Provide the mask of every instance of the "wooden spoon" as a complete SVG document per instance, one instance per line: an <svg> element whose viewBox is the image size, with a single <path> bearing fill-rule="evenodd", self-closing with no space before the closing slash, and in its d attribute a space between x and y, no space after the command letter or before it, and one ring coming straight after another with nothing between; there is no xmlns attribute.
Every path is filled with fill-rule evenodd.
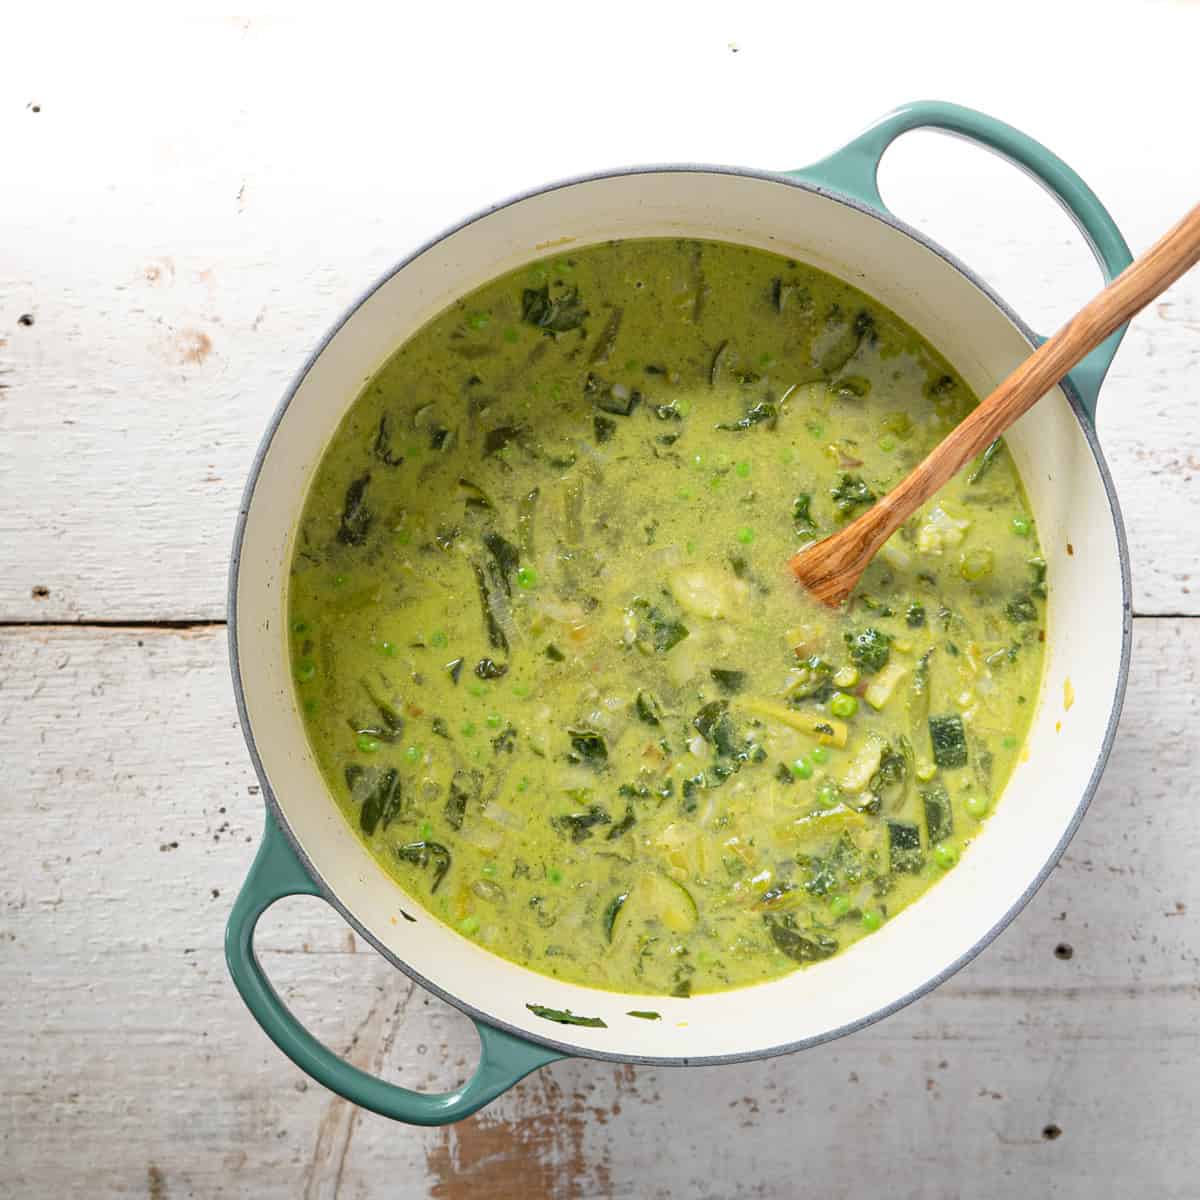
<svg viewBox="0 0 1200 1200"><path fill-rule="evenodd" d="M1005 431L1110 334L1146 306L1200 260L1200 204L1134 262L1006 378L916 468L875 505L837 533L796 553L788 562L798 581L818 600L833 608L846 601L874 554L915 510Z"/></svg>

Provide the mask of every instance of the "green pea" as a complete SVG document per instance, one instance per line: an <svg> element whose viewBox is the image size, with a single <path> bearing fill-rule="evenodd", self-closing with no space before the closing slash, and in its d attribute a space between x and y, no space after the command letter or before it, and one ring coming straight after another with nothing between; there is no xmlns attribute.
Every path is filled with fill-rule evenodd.
<svg viewBox="0 0 1200 1200"><path fill-rule="evenodd" d="M823 809L833 809L841 802L836 786L827 780L818 786L816 793L817 802Z"/></svg>
<svg viewBox="0 0 1200 1200"><path fill-rule="evenodd" d="M504 330L502 335L504 340L509 343L516 343L519 339L519 333L515 328L509 327Z"/></svg>
<svg viewBox="0 0 1200 1200"><path fill-rule="evenodd" d="M364 753L372 753L377 752L380 748L381 744L380 740L367 733L360 733L357 738L356 743L358 750Z"/></svg>
<svg viewBox="0 0 1200 1200"><path fill-rule="evenodd" d="M436 630L430 636L429 641L430 645L436 648L445 648L448 644L448 636L444 631Z"/></svg>
<svg viewBox="0 0 1200 1200"><path fill-rule="evenodd" d="M751 472L751 466L749 462L741 461L736 464L735 469L736 474L742 478L748 478Z"/></svg>
<svg viewBox="0 0 1200 1200"><path fill-rule="evenodd" d="M880 913L874 910L867 910L862 913L861 921L864 928L869 932L873 932L879 929L882 924L882 917Z"/></svg>
<svg viewBox="0 0 1200 1200"><path fill-rule="evenodd" d="M808 757L815 763L822 764L828 760L829 756L829 752L826 747L818 745L811 750Z"/></svg>
<svg viewBox="0 0 1200 1200"><path fill-rule="evenodd" d="M690 540L685 543L686 552L690 555L695 555L697 548L697 542Z"/></svg>
<svg viewBox="0 0 1200 1200"><path fill-rule="evenodd" d="M1019 743L1017 738L1011 735L1006 735L1000 740L1004 749L1015 749Z"/></svg>
<svg viewBox="0 0 1200 1200"><path fill-rule="evenodd" d="M396 657L397 649L394 643L385 640L380 645L380 650L385 656L392 657Z"/></svg>
<svg viewBox="0 0 1200 1200"><path fill-rule="evenodd" d="M308 682L312 680L316 673L316 665L311 660L303 659L296 664L295 671L295 676L298 681L302 683Z"/></svg>
<svg viewBox="0 0 1200 1200"><path fill-rule="evenodd" d="M813 774L813 768L810 762L803 757L799 757L790 764L790 770L795 777L801 779L810 779Z"/></svg>
<svg viewBox="0 0 1200 1200"><path fill-rule="evenodd" d="M497 867L496 863L492 861L488 861L481 865L481 875L487 878L493 878L497 873Z"/></svg>
<svg viewBox="0 0 1200 1200"><path fill-rule="evenodd" d="M473 313L468 319L467 323L470 328L476 330L486 327L490 320L490 314L483 312Z"/></svg>
<svg viewBox="0 0 1200 1200"><path fill-rule="evenodd" d="M472 936L478 932L480 925L479 919L473 915L468 915L460 921L458 927L460 932L467 936Z"/></svg>
<svg viewBox="0 0 1200 1200"><path fill-rule="evenodd" d="M878 440L878 445L881 451L890 453L896 449L896 441L891 435L886 435Z"/></svg>
<svg viewBox="0 0 1200 1200"><path fill-rule="evenodd" d="M964 807L968 814L977 820L983 818L990 809L990 800L982 794L972 794L967 796L964 802Z"/></svg>
<svg viewBox="0 0 1200 1200"><path fill-rule="evenodd" d="M1032 522L1026 517L1019 515L1013 517L1011 521L1011 528L1013 533L1021 537L1028 537L1032 529Z"/></svg>
<svg viewBox="0 0 1200 1200"><path fill-rule="evenodd" d="M487 715L485 719L488 727L492 729L499 729L503 722L503 719L500 714L492 713Z"/></svg>
<svg viewBox="0 0 1200 1200"><path fill-rule="evenodd" d="M561 870L556 867L552 866L546 868L546 877L549 882L553 884L558 884L562 882L563 875Z"/></svg>
<svg viewBox="0 0 1200 1200"><path fill-rule="evenodd" d="M296 635L301 635L309 631L309 625L304 620L297 620L292 624L291 629L292 633Z"/></svg>
<svg viewBox="0 0 1200 1200"><path fill-rule="evenodd" d="M472 682L468 686L467 690L473 697L482 697L486 694L487 690L483 683Z"/></svg>
<svg viewBox="0 0 1200 1200"><path fill-rule="evenodd" d="M714 491L719 490L723 485L724 481L721 476L713 476L709 481L709 488Z"/></svg>
<svg viewBox="0 0 1200 1200"><path fill-rule="evenodd" d="M519 699L523 699L528 698L531 694L531 689L528 685L520 684L516 684L511 688L513 696Z"/></svg>
<svg viewBox="0 0 1200 1200"><path fill-rule="evenodd" d="M738 542L744 545L749 545L755 540L755 533L753 529L747 526L739 528L736 535Z"/></svg>
<svg viewBox="0 0 1200 1200"><path fill-rule="evenodd" d="M433 838L433 829L431 824L427 821L423 821L419 827L419 834L421 839L427 841Z"/></svg>
<svg viewBox="0 0 1200 1200"><path fill-rule="evenodd" d="M933 849L933 857L938 866L947 871L957 863L959 856L957 851L954 847L944 844L938 844Z"/></svg>
<svg viewBox="0 0 1200 1200"><path fill-rule="evenodd" d="M833 695L829 702L829 708L832 715L841 718L848 718L854 716L858 708L858 699L852 695L840 692Z"/></svg>
<svg viewBox="0 0 1200 1200"><path fill-rule="evenodd" d="M692 495L691 491L687 489L680 489L677 494L678 498L685 501L690 499Z"/></svg>
<svg viewBox="0 0 1200 1200"><path fill-rule="evenodd" d="M780 462L784 465L792 465L795 461L795 450L790 447L785 447L780 453Z"/></svg>
<svg viewBox="0 0 1200 1200"><path fill-rule="evenodd" d="M849 912L851 905L849 898L843 894L838 894L833 897L830 902L830 912L836 918L840 918L844 916Z"/></svg>
<svg viewBox="0 0 1200 1200"><path fill-rule="evenodd" d="M476 732L476 727L473 722L467 721L462 724L461 731L464 736L473 736Z"/></svg>
<svg viewBox="0 0 1200 1200"><path fill-rule="evenodd" d="M400 529L396 535L396 540L399 545L408 545L411 541L411 532L405 529Z"/></svg>
<svg viewBox="0 0 1200 1200"><path fill-rule="evenodd" d="M527 776L522 778L517 785L517 789L520 793L526 791L530 785L530 781Z"/></svg>
<svg viewBox="0 0 1200 1200"><path fill-rule="evenodd" d="M536 571L532 568L523 566L519 568L516 574L516 579L519 586L525 589L532 589L537 585L538 579Z"/></svg>
<svg viewBox="0 0 1200 1200"><path fill-rule="evenodd" d="M310 716L315 715L319 709L320 705L319 700L315 697L309 697L304 701L303 708L305 713Z"/></svg>
<svg viewBox="0 0 1200 1200"><path fill-rule="evenodd" d="M411 745L404 751L404 756L407 761L414 764L420 761L422 754L421 748L416 745Z"/></svg>
<svg viewBox="0 0 1200 1200"><path fill-rule="evenodd" d="M333 581L334 585L339 587L344 585L347 581L347 577L345 573L339 573L335 574Z"/></svg>

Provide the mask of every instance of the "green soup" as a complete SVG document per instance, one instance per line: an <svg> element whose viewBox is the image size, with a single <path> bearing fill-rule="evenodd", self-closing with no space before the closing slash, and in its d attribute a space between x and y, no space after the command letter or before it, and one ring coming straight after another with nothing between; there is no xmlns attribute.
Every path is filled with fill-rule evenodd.
<svg viewBox="0 0 1200 1200"><path fill-rule="evenodd" d="M812 605L785 569L796 547L834 531L892 487L976 402L961 379L911 328L862 293L820 272L766 252L722 243L657 239L614 242L547 259L489 284L447 309L401 347L358 398L325 452L303 513L290 580L291 653L311 745L337 804L382 867L419 906L494 952L548 975L599 988L680 996L754 983L829 957L884 924L952 867L1004 789L1036 704L1043 659L1045 566L1019 476L1002 444L994 446L890 540L843 613Z"/></svg>

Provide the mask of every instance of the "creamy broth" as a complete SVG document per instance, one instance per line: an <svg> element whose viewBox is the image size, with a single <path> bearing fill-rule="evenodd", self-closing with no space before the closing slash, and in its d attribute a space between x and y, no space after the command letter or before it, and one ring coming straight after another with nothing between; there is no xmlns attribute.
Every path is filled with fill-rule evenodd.
<svg viewBox="0 0 1200 1200"><path fill-rule="evenodd" d="M843 613L811 605L785 570L795 548L835 530L891 488L976 402L961 378L914 330L861 292L811 268L759 250L710 241L628 240L560 254L492 282L447 309L404 344L363 391L324 453L298 531L289 594L293 671L313 751L346 818L411 901L494 952L559 979L620 991L685 995L755 983L825 959L879 928L953 866L998 799L1019 754L1036 703L1043 662L1045 567L1022 484L1002 442L988 450L888 542Z"/></svg>

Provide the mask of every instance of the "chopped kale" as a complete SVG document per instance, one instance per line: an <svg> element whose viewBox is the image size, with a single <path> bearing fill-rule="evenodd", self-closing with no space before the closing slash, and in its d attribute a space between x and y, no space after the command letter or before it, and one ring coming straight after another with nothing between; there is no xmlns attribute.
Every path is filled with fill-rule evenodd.
<svg viewBox="0 0 1200 1200"><path fill-rule="evenodd" d="M611 817L605 809L597 804L591 804L583 811L551 817L551 824L557 831L569 837L572 842L578 844L590 838L596 826L612 824Z"/></svg>
<svg viewBox="0 0 1200 1200"><path fill-rule="evenodd" d="M823 931L812 929L802 932L795 927L794 920L790 914L782 916L764 913L764 920L775 946L786 956L799 963L811 963L831 957L839 948L839 941Z"/></svg>
<svg viewBox="0 0 1200 1200"><path fill-rule="evenodd" d="M663 714L661 704L653 694L645 691L638 691L635 703L635 710L640 720L649 725L656 726L661 725Z"/></svg>
<svg viewBox="0 0 1200 1200"><path fill-rule="evenodd" d="M367 836L373 835L377 827L385 830L402 809L402 788L397 770L393 768L385 771L368 770L357 776L351 791L354 798L360 800L360 827Z"/></svg>
<svg viewBox="0 0 1200 1200"><path fill-rule="evenodd" d="M402 861L424 868L432 864L434 869L430 893L435 893L451 866L452 856L446 847L436 842L423 840L404 844L396 848L396 855Z"/></svg>
<svg viewBox="0 0 1200 1200"><path fill-rule="evenodd" d="M494 754L506 753L513 754L517 735L517 730L511 725L507 725L491 742Z"/></svg>
<svg viewBox="0 0 1200 1200"><path fill-rule="evenodd" d="M782 784L790 786L795 782L795 777L789 767L784 763L780 762L777 766L775 778Z"/></svg>
<svg viewBox="0 0 1200 1200"><path fill-rule="evenodd" d="M565 661L565 654L552 643L546 646L543 653L550 661L558 663Z"/></svg>
<svg viewBox="0 0 1200 1200"><path fill-rule="evenodd" d="M734 726L728 710L728 702L724 700L714 700L701 707L693 721L694 726L704 740L714 747L720 756L732 756L737 754L738 748Z"/></svg>
<svg viewBox="0 0 1200 1200"><path fill-rule="evenodd" d="M876 673L886 665L889 660L891 637L874 627L868 627L855 633L845 632L844 637L850 658L864 673Z"/></svg>
<svg viewBox="0 0 1200 1200"><path fill-rule="evenodd" d="M337 536L338 541L347 545L361 545L365 541L375 515L365 502L365 495L372 476L367 472L347 485Z"/></svg>
<svg viewBox="0 0 1200 1200"><path fill-rule="evenodd" d="M538 289L525 288L522 294L522 321L541 329L550 336L570 331L579 327L588 315L588 311L579 297L578 288L565 286L552 298L549 285L544 285Z"/></svg>
<svg viewBox="0 0 1200 1200"><path fill-rule="evenodd" d="M490 430L484 435L483 448L484 457L489 457L500 452L511 442L523 434L525 428L515 425L501 425Z"/></svg>
<svg viewBox="0 0 1200 1200"><path fill-rule="evenodd" d="M655 650L661 653L667 652L690 634L688 628L680 621L643 598L636 598L631 606L642 616L639 622L638 641L650 642Z"/></svg>
<svg viewBox="0 0 1200 1200"><path fill-rule="evenodd" d="M606 765L608 758L608 749L605 739L600 733L587 729L569 729L568 732L573 753L568 756L573 762L581 762L598 769Z"/></svg>
<svg viewBox="0 0 1200 1200"><path fill-rule="evenodd" d="M792 518L797 536L809 536L816 533L816 524L811 514L811 493L802 493L796 497L793 503L793 511Z"/></svg>
<svg viewBox="0 0 1200 1200"><path fill-rule="evenodd" d="M926 622L926 614L924 606L916 600L908 605L906 612L906 623L911 628L919 628L924 626Z"/></svg>
<svg viewBox="0 0 1200 1200"><path fill-rule="evenodd" d="M747 677L747 672L740 670L714 668L710 670L710 676L722 691L728 693L734 693L742 690L745 685Z"/></svg>
<svg viewBox="0 0 1200 1200"><path fill-rule="evenodd" d="M474 564L473 568L480 598L485 628L487 633L489 644L496 649L508 654L509 648L508 639L493 610L489 585L483 569L479 564Z"/></svg>
<svg viewBox="0 0 1200 1200"><path fill-rule="evenodd" d="M464 501L465 508L480 511L490 511L494 509L494 505L489 496L476 484L465 478L460 478L457 483L469 493Z"/></svg>
<svg viewBox="0 0 1200 1200"><path fill-rule="evenodd" d="M769 400L763 400L750 407L741 418L734 422L716 424L715 429L723 431L745 431L751 429L759 424L766 424L767 428L773 430L778 426L778 406Z"/></svg>
<svg viewBox="0 0 1200 1200"><path fill-rule="evenodd" d="M381 415L378 430L372 452L374 457L385 465L391 467L396 467L404 463L404 455L393 453L391 449L391 430L389 417L386 413Z"/></svg>
<svg viewBox="0 0 1200 1200"><path fill-rule="evenodd" d="M526 1008L538 1017L561 1024L599 1028L607 1028L606 1022L597 1017L588 1017L575 1015L569 1010L559 1010L536 1004L527 1003Z"/></svg>
<svg viewBox="0 0 1200 1200"><path fill-rule="evenodd" d="M904 756L889 745L883 750L879 766L869 782L868 791L882 803L891 803L902 797L908 776L908 764Z"/></svg>
<svg viewBox="0 0 1200 1200"><path fill-rule="evenodd" d="M520 555L517 547L495 531L488 531L482 539L492 559L493 568L491 572L492 578L500 583L506 594L511 595L512 577L519 563Z"/></svg>
<svg viewBox="0 0 1200 1200"><path fill-rule="evenodd" d="M448 797L444 809L444 814L449 825L456 831L462 828L468 802L479 797L483 777L476 771L457 770L451 780Z"/></svg>
<svg viewBox="0 0 1200 1200"><path fill-rule="evenodd" d="M924 855L922 851L919 826L912 822L889 820L887 826L891 868L892 872L919 873L924 865Z"/></svg>
<svg viewBox="0 0 1200 1200"><path fill-rule="evenodd" d="M611 383L589 371L584 384L584 394L597 408L606 413L626 417L630 416L642 398L640 392L622 385Z"/></svg>
<svg viewBox="0 0 1200 1200"><path fill-rule="evenodd" d="M507 664L497 663L492 659L486 657L478 661L474 668L474 674L481 679L497 679L503 677L509 669Z"/></svg>
<svg viewBox="0 0 1200 1200"><path fill-rule="evenodd" d="M621 820L613 825L607 835L607 840L615 840L631 830L636 825L636 817L634 808L632 804L627 803L625 813Z"/></svg>
<svg viewBox="0 0 1200 1200"><path fill-rule="evenodd" d="M808 893L815 896L824 896L835 891L849 889L862 881L866 874L863 859L863 855L848 832L843 832L828 853L824 857L817 856L797 855L797 863L804 871L803 886Z"/></svg>
<svg viewBox="0 0 1200 1200"><path fill-rule="evenodd" d="M857 508L865 508L871 506L877 498L861 477L842 473L838 481L830 490L830 494L839 513L843 515L849 515Z"/></svg>
<svg viewBox="0 0 1200 1200"><path fill-rule="evenodd" d="M928 722L934 761L939 767L952 768L965 766L968 761L967 743L961 717L955 714L939 716L930 716Z"/></svg>
<svg viewBox="0 0 1200 1200"><path fill-rule="evenodd" d="M610 356L614 349L623 316L623 309L617 306L611 313L589 356L588 360L591 365L601 365L608 362Z"/></svg>

